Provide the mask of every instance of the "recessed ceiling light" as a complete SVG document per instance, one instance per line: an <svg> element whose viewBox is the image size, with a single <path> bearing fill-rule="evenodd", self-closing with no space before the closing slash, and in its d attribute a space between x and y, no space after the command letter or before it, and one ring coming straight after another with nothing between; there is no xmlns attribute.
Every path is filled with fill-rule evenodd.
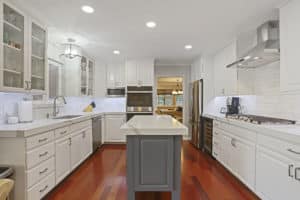
<svg viewBox="0 0 300 200"><path fill-rule="evenodd" d="M150 21L146 23L146 26L149 28L154 28L158 25L153 21Z"/></svg>
<svg viewBox="0 0 300 200"><path fill-rule="evenodd" d="M85 5L81 7L82 11L86 13L90 13L89 14L94 12L94 8L90 6L86 5Z"/></svg>
<svg viewBox="0 0 300 200"><path fill-rule="evenodd" d="M250 56L246 56L245 55L244 60L248 60L252 57Z"/></svg>
<svg viewBox="0 0 300 200"><path fill-rule="evenodd" d="M261 59L259 58L261 57L255 57L252 59L257 60Z"/></svg>
<svg viewBox="0 0 300 200"><path fill-rule="evenodd" d="M119 55L120 53L120 51L119 50L115 50L112 52L116 55Z"/></svg>
<svg viewBox="0 0 300 200"><path fill-rule="evenodd" d="M183 47L187 50L191 50L193 48L192 45L186 45Z"/></svg>

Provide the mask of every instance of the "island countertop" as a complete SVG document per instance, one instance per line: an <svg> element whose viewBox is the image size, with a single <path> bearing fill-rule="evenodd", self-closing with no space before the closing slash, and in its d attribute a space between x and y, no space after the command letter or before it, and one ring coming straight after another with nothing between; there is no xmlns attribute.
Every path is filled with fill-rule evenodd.
<svg viewBox="0 0 300 200"><path fill-rule="evenodd" d="M139 115L135 116L130 120L128 122L121 126L121 131L127 135L187 135L188 133L188 129L186 126L179 122L175 119L168 115Z"/></svg>

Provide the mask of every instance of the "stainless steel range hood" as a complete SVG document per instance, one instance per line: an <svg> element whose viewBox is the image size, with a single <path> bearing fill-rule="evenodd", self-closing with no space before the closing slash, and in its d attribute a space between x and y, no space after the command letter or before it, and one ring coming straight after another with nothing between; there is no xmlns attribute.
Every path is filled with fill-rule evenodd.
<svg viewBox="0 0 300 200"><path fill-rule="evenodd" d="M255 68L280 60L280 51L279 28L279 21L277 20L275 21L269 21L261 25L257 30L257 45L236 61L226 66L228 68L232 67L245 68Z"/></svg>

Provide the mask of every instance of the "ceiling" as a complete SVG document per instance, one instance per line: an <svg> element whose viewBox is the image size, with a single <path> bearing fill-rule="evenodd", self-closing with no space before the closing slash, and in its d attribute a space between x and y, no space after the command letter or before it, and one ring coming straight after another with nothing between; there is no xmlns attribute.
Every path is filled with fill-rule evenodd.
<svg viewBox="0 0 300 200"><path fill-rule="evenodd" d="M49 39L57 43L61 43L66 42L67 38L71 37L76 39L78 44L82 46L85 51L96 59L100 59L108 61L113 60L122 60L126 58L152 57L162 61L165 60L180 60L180 62L189 62L200 54L211 53L222 47L231 40L239 33L254 28L275 13L275 8L287 0L226 0L226 1L214 0L100 0L11 0L43 22L49 27ZM86 14L81 11L81 5L90 5L95 8L95 13L91 14ZM144 25L148 21L155 21L157 25L156 29L149 29ZM187 44L193 45L193 49L188 51L183 48ZM116 49L121 51L121 55L113 55L112 51Z"/></svg>

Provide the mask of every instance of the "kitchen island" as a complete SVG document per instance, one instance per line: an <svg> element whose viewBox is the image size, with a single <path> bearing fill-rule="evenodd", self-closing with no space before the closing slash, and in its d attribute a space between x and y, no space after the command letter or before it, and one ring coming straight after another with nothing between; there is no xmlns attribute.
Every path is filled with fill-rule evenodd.
<svg viewBox="0 0 300 200"><path fill-rule="evenodd" d="M152 116L135 116L121 127L121 131L126 134L127 152L127 174L128 196L128 200L135 200L135 192L148 191L170 191L172 194L172 200L180 200L181 164L181 150L182 136L187 134L188 130L187 127L168 115L154 115Z"/></svg>

